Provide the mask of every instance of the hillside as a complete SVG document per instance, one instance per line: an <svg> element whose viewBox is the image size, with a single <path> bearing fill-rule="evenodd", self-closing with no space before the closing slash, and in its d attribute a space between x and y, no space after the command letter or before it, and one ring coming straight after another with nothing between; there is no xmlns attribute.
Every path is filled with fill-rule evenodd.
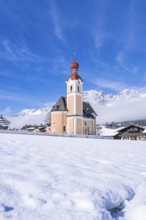
<svg viewBox="0 0 146 220"><path fill-rule="evenodd" d="M50 122L50 112L51 108L42 108L38 109L25 109L20 112L15 116L14 117L10 117L9 119L11 122L10 126L8 127L13 128L21 129L23 126L28 125L38 125L45 124Z"/></svg>

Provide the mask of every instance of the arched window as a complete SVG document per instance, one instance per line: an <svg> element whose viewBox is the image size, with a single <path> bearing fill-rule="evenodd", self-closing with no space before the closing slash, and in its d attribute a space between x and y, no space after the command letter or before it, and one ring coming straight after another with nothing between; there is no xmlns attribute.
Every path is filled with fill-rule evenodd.
<svg viewBox="0 0 146 220"><path fill-rule="evenodd" d="M66 126L64 124L63 128L63 132L66 132Z"/></svg>
<svg viewBox="0 0 146 220"><path fill-rule="evenodd" d="M80 92L80 89L78 85L78 92Z"/></svg>
<svg viewBox="0 0 146 220"><path fill-rule="evenodd" d="M72 86L70 86L70 92L72 92Z"/></svg>

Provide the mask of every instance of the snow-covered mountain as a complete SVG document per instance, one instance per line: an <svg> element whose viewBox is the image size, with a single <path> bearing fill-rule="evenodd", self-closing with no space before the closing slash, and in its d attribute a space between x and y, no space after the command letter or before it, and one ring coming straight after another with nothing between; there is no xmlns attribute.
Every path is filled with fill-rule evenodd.
<svg viewBox="0 0 146 220"><path fill-rule="evenodd" d="M116 94L106 94L102 91L91 90L83 92L83 100L89 102L98 114L97 118L97 122L98 124L103 123L114 121L137 120L140 119L146 119L146 93L142 93L135 90L126 89ZM20 128L27 124L36 125L44 124L49 121L49 115L51 108L47 107L43 108L37 109L25 109L20 112L14 117L8 118L11 122L11 128Z"/></svg>
<svg viewBox="0 0 146 220"><path fill-rule="evenodd" d="M83 99L84 101L88 101L93 107L97 113L98 115L97 119L97 123L102 123L114 121L136 120L139 119L146 119L146 110L145 112L146 106L146 93L144 93L134 90L126 89L114 95L112 94L106 94L102 91L98 91L94 90L86 91L83 94Z"/></svg>
<svg viewBox="0 0 146 220"><path fill-rule="evenodd" d="M37 116L44 115L48 114L48 111L49 113L51 109L48 107L44 107L46 108L34 109L24 109L15 116L19 116L17 117L26 116L31 116L34 115L32 116L39 115Z"/></svg>
<svg viewBox="0 0 146 220"><path fill-rule="evenodd" d="M19 129L26 125L38 125L45 124L50 122L50 112L51 108L47 107L43 108L37 109L24 109L15 116L14 117L10 117L9 120L11 121L11 125L8 127L13 128L17 128Z"/></svg>

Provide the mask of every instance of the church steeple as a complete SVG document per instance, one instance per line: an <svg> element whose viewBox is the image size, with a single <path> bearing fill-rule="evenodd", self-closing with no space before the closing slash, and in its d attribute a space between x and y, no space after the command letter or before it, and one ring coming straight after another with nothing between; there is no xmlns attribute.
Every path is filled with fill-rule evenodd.
<svg viewBox="0 0 146 220"><path fill-rule="evenodd" d="M76 134L78 133L82 134L83 132L82 128L83 118L83 110L82 95L82 91L83 81L81 77L79 75L77 71L78 71L79 65L77 61L75 59L71 64L70 66L72 70L72 74L68 77L67 84L67 106L68 112L67 121L68 133L72 134Z"/></svg>
<svg viewBox="0 0 146 220"><path fill-rule="evenodd" d="M68 80L72 79L70 80L76 80L74 79L78 80L79 79L83 82L82 78L78 75L77 71L79 67L79 65L77 61L75 59L71 64L70 66L72 70L72 74L68 77Z"/></svg>

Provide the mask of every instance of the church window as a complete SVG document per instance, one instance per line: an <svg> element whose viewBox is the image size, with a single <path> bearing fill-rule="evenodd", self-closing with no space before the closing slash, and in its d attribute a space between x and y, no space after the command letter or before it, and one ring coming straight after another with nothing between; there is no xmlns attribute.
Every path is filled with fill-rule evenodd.
<svg viewBox="0 0 146 220"><path fill-rule="evenodd" d="M66 132L66 126L64 124L63 128L63 132Z"/></svg>
<svg viewBox="0 0 146 220"><path fill-rule="evenodd" d="M57 105L56 108L57 111L59 111L59 105Z"/></svg>
<svg viewBox="0 0 146 220"><path fill-rule="evenodd" d="M56 108L57 111L59 111L59 105L57 105Z"/></svg>
<svg viewBox="0 0 146 220"><path fill-rule="evenodd" d="M78 92L80 92L80 89L78 85Z"/></svg>
<svg viewBox="0 0 146 220"><path fill-rule="evenodd" d="M72 85L70 88L70 92L72 92Z"/></svg>

